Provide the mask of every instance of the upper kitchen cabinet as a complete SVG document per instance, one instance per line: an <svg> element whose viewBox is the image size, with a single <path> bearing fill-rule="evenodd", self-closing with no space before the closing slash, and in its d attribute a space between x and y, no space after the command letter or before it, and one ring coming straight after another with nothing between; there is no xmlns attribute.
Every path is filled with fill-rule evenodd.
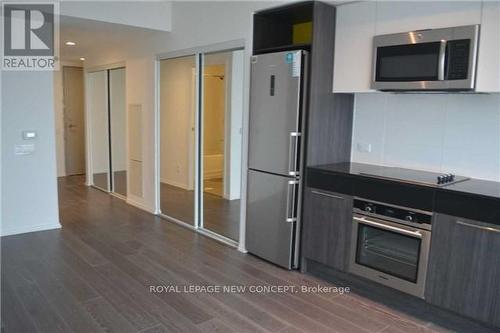
<svg viewBox="0 0 500 333"><path fill-rule="evenodd" d="M477 73L476 90L480 92L500 92L500 1L485 1L483 3L478 60Z"/></svg>
<svg viewBox="0 0 500 333"><path fill-rule="evenodd" d="M500 3L487 1L437 1L433 2L407 1L367 1L338 6L337 15L334 66L334 73L333 92L370 92L373 58L373 36L378 35L396 33L415 30L451 27L476 24L481 24L476 83L476 92L500 92Z"/></svg>
<svg viewBox="0 0 500 333"><path fill-rule="evenodd" d="M370 90L370 85L372 65L372 42L375 30L376 2L358 2L352 4L344 5L337 7L336 33L335 40L334 69L334 73L333 92L362 92Z"/></svg>
<svg viewBox="0 0 500 333"><path fill-rule="evenodd" d="M481 7L482 5L480 1L378 1L376 4L376 16L375 35L389 34L424 29L442 28L466 25L479 24L481 20Z"/></svg>
<svg viewBox="0 0 500 333"><path fill-rule="evenodd" d="M253 53L258 54L297 49L310 49L312 41L313 12L314 6L314 2L302 2L286 6L282 6L258 12L254 15L253 34Z"/></svg>

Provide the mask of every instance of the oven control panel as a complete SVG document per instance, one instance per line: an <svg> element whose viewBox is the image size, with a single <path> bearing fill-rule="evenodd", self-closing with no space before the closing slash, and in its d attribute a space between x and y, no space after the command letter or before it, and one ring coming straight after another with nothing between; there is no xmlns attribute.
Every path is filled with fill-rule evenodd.
<svg viewBox="0 0 500 333"><path fill-rule="evenodd" d="M400 207L388 204L378 203L366 200L359 199L355 199L354 202L353 207L356 211L371 214L382 217L387 217L389 218L416 224L431 224L432 214L427 212L417 211L404 207Z"/></svg>

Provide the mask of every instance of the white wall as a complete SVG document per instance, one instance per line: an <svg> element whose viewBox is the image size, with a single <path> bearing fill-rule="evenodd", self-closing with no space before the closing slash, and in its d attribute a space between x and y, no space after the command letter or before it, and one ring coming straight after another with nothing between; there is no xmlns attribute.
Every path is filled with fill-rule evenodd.
<svg viewBox="0 0 500 333"><path fill-rule="evenodd" d="M63 15L120 24L124 24L134 26L167 31L171 29L171 1L129 1L125 2L117 1L65 1L60 3L60 11L62 16Z"/></svg>
<svg viewBox="0 0 500 333"><path fill-rule="evenodd" d="M155 64L153 60L148 57L137 57L135 58L126 58L127 93L127 107L130 111L130 105L135 105L134 108L140 109L140 113L142 117L140 122L141 128L137 128L137 132L142 134L141 143L143 149L137 149L137 153L142 156L136 156L136 161L129 161L128 175L129 192L127 195L127 202L154 213L155 209L155 148L154 144L155 122L155 88L154 84L155 76ZM134 183L141 189L140 195L135 195L129 191ZM132 146L131 140L134 138L128 137L128 147ZM129 156L133 157L129 150Z"/></svg>
<svg viewBox="0 0 500 333"><path fill-rule="evenodd" d="M500 94L411 94L367 93L365 94L356 94L353 139L352 160L356 162L413 168L434 171L450 172L460 175L489 180L500 181ZM371 143L372 153L359 151L360 145L365 146Z"/></svg>
<svg viewBox="0 0 500 333"><path fill-rule="evenodd" d="M56 228L60 228L58 210L58 198L56 176L56 169L53 76L53 72L27 72L2 72L2 116L2 186L1 190L2 205L0 235L7 235ZM28 155L14 155L15 144L35 144L35 153ZM38 137L34 140L22 140L22 130L37 130Z"/></svg>
<svg viewBox="0 0 500 333"><path fill-rule="evenodd" d="M64 128L65 129L64 123L63 84L63 76L62 65L59 71L54 71L54 106L55 124L56 146L57 175L57 176L62 177L66 175L65 164Z"/></svg>

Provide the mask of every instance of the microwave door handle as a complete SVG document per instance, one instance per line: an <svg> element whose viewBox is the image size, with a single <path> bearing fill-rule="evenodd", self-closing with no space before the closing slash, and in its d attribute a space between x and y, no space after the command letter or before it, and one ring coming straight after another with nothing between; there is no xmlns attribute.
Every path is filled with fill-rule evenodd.
<svg viewBox="0 0 500 333"><path fill-rule="evenodd" d="M376 222L368 219L364 217L358 217L354 216L353 219L359 222L382 229L395 232L409 236L422 239L422 234L418 231L411 231L409 230L396 227L382 223Z"/></svg>
<svg viewBox="0 0 500 333"><path fill-rule="evenodd" d="M441 40L440 45L439 55L438 62L438 80L441 81L445 80L445 71L446 55L446 51L447 41L445 40Z"/></svg>

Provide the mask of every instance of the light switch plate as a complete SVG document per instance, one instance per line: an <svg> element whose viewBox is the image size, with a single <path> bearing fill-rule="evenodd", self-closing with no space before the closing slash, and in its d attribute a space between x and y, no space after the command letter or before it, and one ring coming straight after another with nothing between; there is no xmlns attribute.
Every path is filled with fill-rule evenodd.
<svg viewBox="0 0 500 333"><path fill-rule="evenodd" d="M24 140L31 140L36 139L37 135L37 132L35 131L27 130L22 132L22 136Z"/></svg>

